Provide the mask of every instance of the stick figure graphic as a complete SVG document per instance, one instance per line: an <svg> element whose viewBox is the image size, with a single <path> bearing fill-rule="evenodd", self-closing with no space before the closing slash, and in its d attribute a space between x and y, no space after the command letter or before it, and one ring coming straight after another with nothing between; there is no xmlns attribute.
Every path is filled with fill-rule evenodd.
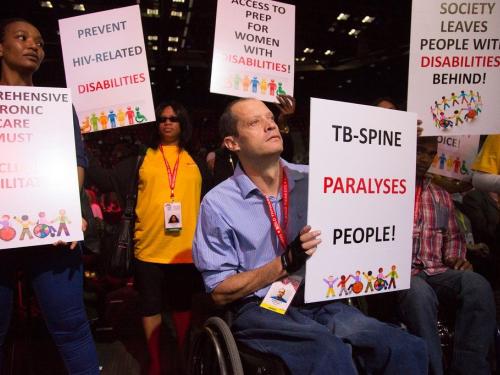
<svg viewBox="0 0 500 375"><path fill-rule="evenodd" d="M334 285L334 283L338 280L338 276L337 278L334 278L331 274L327 279L323 279L323 280L328 286L326 297L327 298L335 296Z"/></svg>
<svg viewBox="0 0 500 375"><path fill-rule="evenodd" d="M147 121L147 118L140 112L140 108L139 107L135 107L135 119L137 123L141 123Z"/></svg>
<svg viewBox="0 0 500 375"><path fill-rule="evenodd" d="M126 113L128 121L128 125L133 125L134 123L134 117L135 113L134 112L131 108L132 107L128 106L127 109Z"/></svg>
<svg viewBox="0 0 500 375"><path fill-rule="evenodd" d="M254 76L251 81L252 89L252 93L257 93L258 86L259 84L259 80Z"/></svg>
<svg viewBox="0 0 500 375"><path fill-rule="evenodd" d="M34 223L30 221L28 215L22 215L21 218L15 217L14 218L21 226L22 227L22 231L19 240L24 240L24 239L27 234L29 239L33 239L33 235L31 234L30 227L32 225L34 225Z"/></svg>
<svg viewBox="0 0 500 375"><path fill-rule="evenodd" d="M101 112L99 117L99 121L102 129L107 129L108 118L104 112Z"/></svg>
<svg viewBox="0 0 500 375"><path fill-rule="evenodd" d="M283 89L282 84L280 81L278 84L278 88L276 92L277 95L286 95L286 91Z"/></svg>
<svg viewBox="0 0 500 375"><path fill-rule="evenodd" d="M99 118L97 117L95 113L92 113L90 118L90 122L92 126L94 132L99 130L98 127Z"/></svg>
<svg viewBox="0 0 500 375"><path fill-rule="evenodd" d="M265 78L261 80L260 86L261 94L266 94L268 85L267 81Z"/></svg>
<svg viewBox="0 0 500 375"><path fill-rule="evenodd" d="M119 108L117 112L117 118L119 126L123 126L125 123L126 115L122 108Z"/></svg>
<svg viewBox="0 0 500 375"><path fill-rule="evenodd" d="M377 280L375 279L377 278L372 275L372 271L369 271L366 273L363 272L363 275L367 281L367 285L365 289L365 294L368 290L369 289L373 292L374 290L373 285L373 281Z"/></svg>
<svg viewBox="0 0 500 375"><path fill-rule="evenodd" d="M349 280L351 276L350 275L346 278L345 274L344 276L343 274L340 279L340 282L336 286L341 288L340 290L339 297L343 295L344 292L346 296L350 294L346 286L347 281Z"/></svg>
<svg viewBox="0 0 500 375"><path fill-rule="evenodd" d="M117 117L113 110L110 110L107 117L108 117L109 121L111 124L111 128L116 128L116 117Z"/></svg>
<svg viewBox="0 0 500 375"><path fill-rule="evenodd" d="M269 82L269 87L270 95L273 96L275 95L275 90L276 92L277 85L274 80L275 79L271 79L270 84Z"/></svg>
<svg viewBox="0 0 500 375"><path fill-rule="evenodd" d="M69 231L67 227L67 224L71 224L71 222L67 216L66 217L66 212L63 208L59 210L59 214L55 219L51 221L51 223L58 222L59 222L59 228L58 226L57 236L60 236L63 230L66 236L69 236Z"/></svg>
<svg viewBox="0 0 500 375"><path fill-rule="evenodd" d="M391 271L386 275L386 279L388 277L390 277L390 280L387 289L389 289L391 288L391 284L395 289L396 287L395 279L399 277L399 276L396 270L396 266L394 265L391 266Z"/></svg>

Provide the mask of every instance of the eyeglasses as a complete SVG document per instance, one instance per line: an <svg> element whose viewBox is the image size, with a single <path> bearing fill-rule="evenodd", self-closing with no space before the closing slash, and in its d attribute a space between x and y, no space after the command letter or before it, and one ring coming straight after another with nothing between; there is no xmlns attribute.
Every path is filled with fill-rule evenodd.
<svg viewBox="0 0 500 375"><path fill-rule="evenodd" d="M175 116L165 117L167 116L161 116L158 118L158 122L161 123L163 123L167 121L167 120L171 122L179 122L179 117Z"/></svg>

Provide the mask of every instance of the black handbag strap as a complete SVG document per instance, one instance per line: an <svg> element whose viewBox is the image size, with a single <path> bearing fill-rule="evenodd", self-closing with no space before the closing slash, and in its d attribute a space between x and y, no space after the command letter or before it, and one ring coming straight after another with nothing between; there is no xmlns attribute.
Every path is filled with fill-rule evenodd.
<svg viewBox="0 0 500 375"><path fill-rule="evenodd" d="M125 203L125 208L123 213L123 217L130 219L134 217L136 201L137 199L137 187L139 175L139 170L145 157L145 153L140 152L137 158L135 168L135 172L130 182L129 188L126 196Z"/></svg>

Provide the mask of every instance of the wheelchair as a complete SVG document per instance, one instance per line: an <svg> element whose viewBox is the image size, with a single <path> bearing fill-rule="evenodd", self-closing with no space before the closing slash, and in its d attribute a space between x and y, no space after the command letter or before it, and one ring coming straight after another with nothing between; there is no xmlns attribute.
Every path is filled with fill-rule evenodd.
<svg viewBox="0 0 500 375"><path fill-rule="evenodd" d="M279 358L269 354L256 351L242 344L235 341L229 325L226 321L230 322L230 313L225 313L225 320L218 316L213 316L207 319L200 331L194 338L188 359L187 366L189 375L237 375L250 374L273 375L288 375L290 373L283 361Z"/></svg>
<svg viewBox="0 0 500 375"><path fill-rule="evenodd" d="M243 344L236 342L230 328L232 314L228 311L217 311L215 316L209 317L198 332L194 336L187 361L187 374L192 375L241 375L245 374L276 375L289 375L290 372L283 361L279 358L273 355L256 351ZM438 331L443 352L443 366L446 374L449 370L453 351L454 321L453 306L451 305L439 310ZM350 298L342 301L357 308L366 314L401 327L405 329L404 325L388 316L387 311L375 312L369 306L376 300L367 301L366 297L352 299ZM498 354L492 349L490 359L493 369L497 369L498 363ZM496 337L498 351L500 339L500 332L497 328ZM389 295L377 295L386 299ZM383 307L391 304L380 303Z"/></svg>
<svg viewBox="0 0 500 375"><path fill-rule="evenodd" d="M274 355L257 351L241 343L236 342L230 328L232 321L232 314L230 310L221 310L212 306L211 311L212 315L207 319L199 331L193 334L192 342L187 360L187 374L192 375L239 375L248 374L271 375L291 375L285 363L278 357ZM342 301L365 312L364 300L359 298L354 299L348 298Z"/></svg>

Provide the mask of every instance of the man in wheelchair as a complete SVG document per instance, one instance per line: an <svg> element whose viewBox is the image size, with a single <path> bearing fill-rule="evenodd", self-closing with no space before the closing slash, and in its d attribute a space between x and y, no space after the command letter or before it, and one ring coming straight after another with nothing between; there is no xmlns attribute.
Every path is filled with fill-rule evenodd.
<svg viewBox="0 0 500 375"><path fill-rule="evenodd" d="M283 147L281 136L271 112L263 102L253 99L239 99L228 105L220 120L220 130L227 148L238 155L239 161L233 176L221 183L206 195L201 205L193 247L193 258L215 303L228 306L234 313L232 328L236 340L258 351L279 356L293 374L356 374L358 369L365 373L412 374L424 374L427 370L427 352L422 340L400 329L366 316L356 309L341 302L304 304L299 290L283 315L260 306L268 291L284 286L289 275L300 275L307 257L312 256L321 239L319 232L306 225L308 177L308 166L291 164L280 158ZM287 291L288 302L292 298Z"/></svg>

